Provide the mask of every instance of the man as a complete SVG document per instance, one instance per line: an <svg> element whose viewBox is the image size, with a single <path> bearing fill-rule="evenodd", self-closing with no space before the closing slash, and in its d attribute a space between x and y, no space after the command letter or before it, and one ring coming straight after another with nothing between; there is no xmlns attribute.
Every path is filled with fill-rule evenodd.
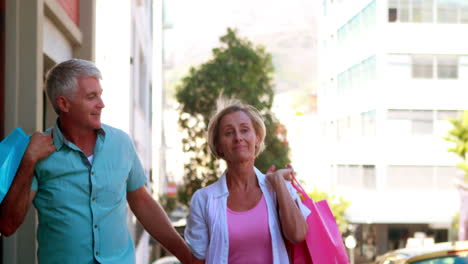
<svg viewBox="0 0 468 264"><path fill-rule="evenodd" d="M100 123L101 114L104 104L101 98L102 90L99 80L101 76L100 72L92 62L72 58L55 66L48 74L46 80L47 95L58 116L56 125L43 134L38 132L33 134L11 187L0 207L0 232L7 236L13 234L23 221L31 202L37 210L39 221L37 234L39 263L77 263L81 264L108 263L126 264L135 262L134 246L127 225L127 202L137 218L147 231L166 248L184 263L190 263L191 254L188 247L172 226L167 216L158 203L154 201L145 188L146 178L140 161L129 136L122 131Z"/></svg>

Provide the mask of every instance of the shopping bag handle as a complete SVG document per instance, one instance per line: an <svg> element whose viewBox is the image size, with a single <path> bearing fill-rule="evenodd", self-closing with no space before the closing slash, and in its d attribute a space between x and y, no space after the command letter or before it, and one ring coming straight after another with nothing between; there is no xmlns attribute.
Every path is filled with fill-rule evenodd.
<svg viewBox="0 0 468 264"><path fill-rule="evenodd" d="M302 194L305 199L309 199L313 201L314 200L310 197L309 196L304 189L297 179L294 174L294 172L291 172L291 183L294 188L301 194Z"/></svg>

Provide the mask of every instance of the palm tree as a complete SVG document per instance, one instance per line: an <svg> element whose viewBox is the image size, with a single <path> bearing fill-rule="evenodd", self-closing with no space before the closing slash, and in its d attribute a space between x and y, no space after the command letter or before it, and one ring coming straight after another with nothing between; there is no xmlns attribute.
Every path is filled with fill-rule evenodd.
<svg viewBox="0 0 468 264"><path fill-rule="evenodd" d="M453 143L454 146L448 149L449 152L454 153L461 158L461 162L456 166L464 171L464 175L463 179L457 179L456 184L460 193L461 197L461 204L459 216L459 229L458 240L468 240L468 162L467 158L468 146L468 111L464 111L461 118L455 119L450 120L453 126L451 130L448 131L448 135L444 139L448 141Z"/></svg>

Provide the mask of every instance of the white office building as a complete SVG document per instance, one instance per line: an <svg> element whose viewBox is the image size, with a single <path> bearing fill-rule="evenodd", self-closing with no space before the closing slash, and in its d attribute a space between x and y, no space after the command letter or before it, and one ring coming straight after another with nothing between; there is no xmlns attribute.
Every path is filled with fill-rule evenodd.
<svg viewBox="0 0 468 264"><path fill-rule="evenodd" d="M359 242L357 252L371 258L388 250L404 246L406 238L413 236L415 232L423 232L437 242L449 240L451 220L459 209L460 198L453 181L461 173L454 167L459 161L456 155L446 152L450 145L443 138L451 127L446 118L455 117L468 106L468 0L323 0L320 24L318 112L325 138L326 151L324 157L329 185L352 204L347 212Z"/></svg>

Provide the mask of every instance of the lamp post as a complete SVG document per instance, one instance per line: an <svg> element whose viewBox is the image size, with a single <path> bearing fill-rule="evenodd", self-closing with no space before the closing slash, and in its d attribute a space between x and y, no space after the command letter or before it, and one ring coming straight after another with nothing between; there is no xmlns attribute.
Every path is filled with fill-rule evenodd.
<svg viewBox="0 0 468 264"><path fill-rule="evenodd" d="M345 246L348 248L349 252L350 264L354 264L354 248L355 248L357 243L355 237L352 235L350 235L345 238Z"/></svg>

